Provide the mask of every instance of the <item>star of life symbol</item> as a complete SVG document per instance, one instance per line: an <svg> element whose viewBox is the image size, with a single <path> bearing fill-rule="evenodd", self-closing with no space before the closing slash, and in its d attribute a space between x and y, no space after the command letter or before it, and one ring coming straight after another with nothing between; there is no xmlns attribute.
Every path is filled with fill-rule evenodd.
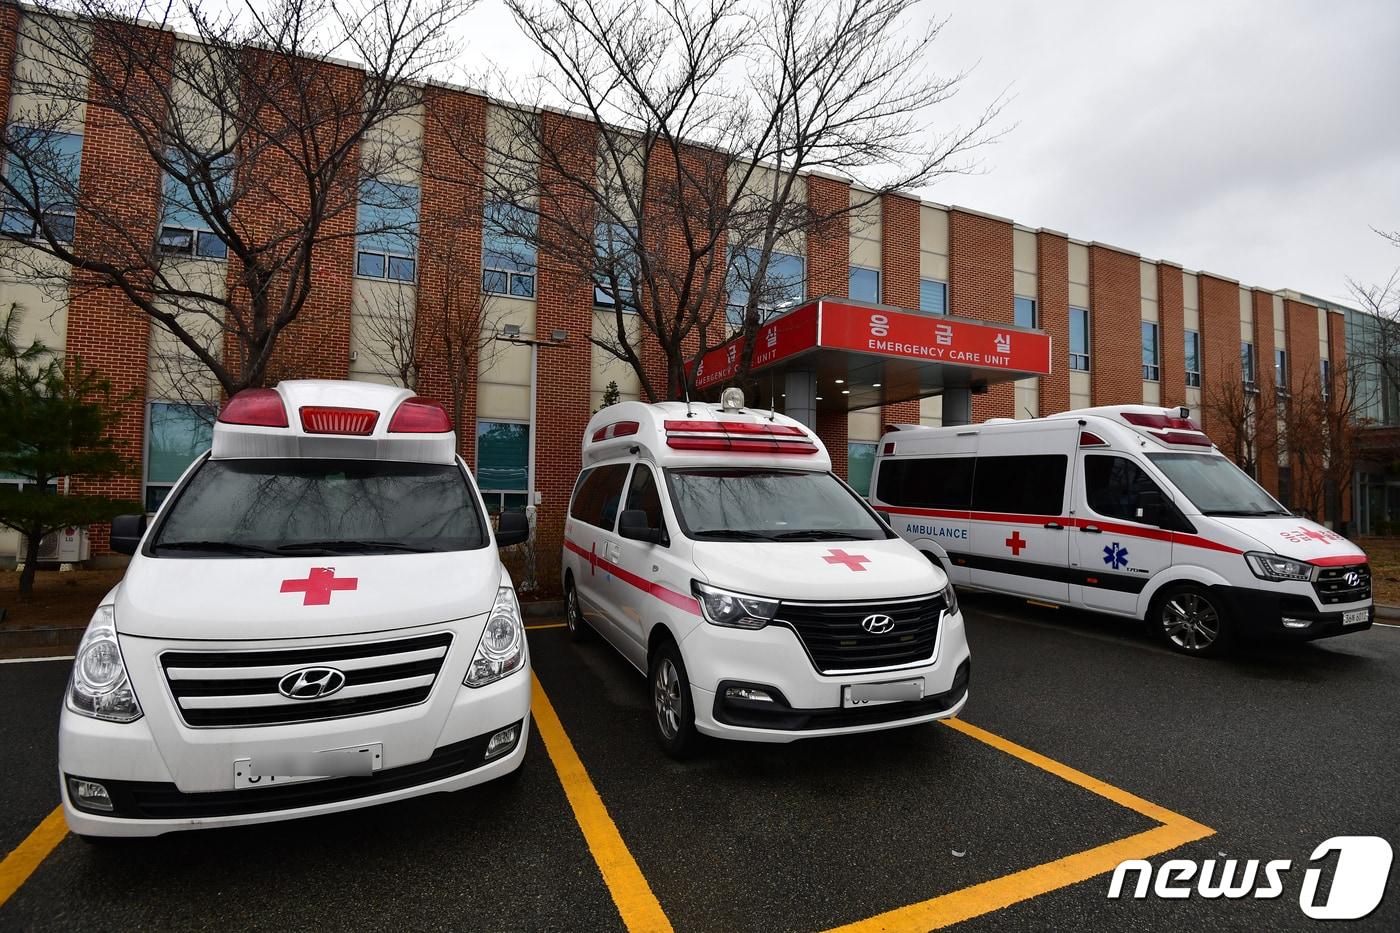
<svg viewBox="0 0 1400 933"><path fill-rule="evenodd" d="M939 324L935 326L935 342L941 346L951 346L953 338L953 329L951 324Z"/></svg>
<svg viewBox="0 0 1400 933"><path fill-rule="evenodd" d="M1305 543L1311 541L1323 543L1331 543L1342 539L1342 535L1327 529L1312 529L1300 527L1296 529L1281 532L1281 536L1292 543Z"/></svg>
<svg viewBox="0 0 1400 933"><path fill-rule="evenodd" d="M772 349L776 347L777 343L777 332L776 327L771 327L767 330L765 339L767 348Z"/></svg>
<svg viewBox="0 0 1400 933"><path fill-rule="evenodd" d="M997 352L1002 354L1006 354L1010 352L1011 344L1011 335L1006 333L997 333L994 338Z"/></svg>
<svg viewBox="0 0 1400 933"><path fill-rule="evenodd" d="M1104 547L1104 562L1112 569L1122 569L1128 565L1129 552L1119 542L1113 542L1112 544Z"/></svg>

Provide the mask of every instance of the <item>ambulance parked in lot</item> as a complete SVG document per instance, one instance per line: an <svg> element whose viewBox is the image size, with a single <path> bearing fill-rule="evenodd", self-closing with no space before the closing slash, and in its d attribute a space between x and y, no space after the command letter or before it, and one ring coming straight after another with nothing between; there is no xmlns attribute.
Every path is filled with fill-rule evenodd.
<svg viewBox="0 0 1400 933"><path fill-rule="evenodd" d="M944 572L891 531L856 493L832 474L830 459L820 440L796 421L781 415L744 410L740 390L730 389L720 405L626 402L606 407L591 419L583 439L582 468L570 504L562 560L569 630L578 638L596 631L649 679L656 734L667 753L680 758L693 750L698 734L768 742L890 728L954 716L967 700L970 659L956 597Z"/></svg>
<svg viewBox="0 0 1400 933"><path fill-rule="evenodd" d="M1366 556L1342 535L1291 513L1215 449L1184 409L1125 406L1084 409L1033 420L998 419L965 427L893 429L882 437L872 480L872 503L907 541L945 567L956 584L1145 620L1176 650L1201 656L1222 651L1238 636L1255 635L1309 639L1364 630L1372 624L1371 576Z"/></svg>
<svg viewBox="0 0 1400 933"><path fill-rule="evenodd" d="M145 515L120 517L112 523L112 549L133 555L124 577L99 605L79 646L59 729L60 788L69 828L85 837L148 836L176 830L312 816L470 786L514 772L524 758L531 692L527 648L515 594L496 547L525 540L524 515L506 513L495 537L444 410L406 390L353 382L296 381L237 393L218 416L210 452L196 460L179 480L147 531Z"/></svg>

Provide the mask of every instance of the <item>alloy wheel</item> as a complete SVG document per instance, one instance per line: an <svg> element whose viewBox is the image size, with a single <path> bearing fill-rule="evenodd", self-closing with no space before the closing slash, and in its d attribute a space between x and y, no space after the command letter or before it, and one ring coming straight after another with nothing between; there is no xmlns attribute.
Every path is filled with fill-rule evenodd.
<svg viewBox="0 0 1400 933"><path fill-rule="evenodd" d="M1175 645L1189 651L1204 651L1215 643L1220 633L1220 616L1212 604L1198 593L1186 592L1168 598L1163 608L1163 626L1165 633Z"/></svg>
<svg viewBox="0 0 1400 933"><path fill-rule="evenodd" d="M673 739L680 733L682 710L679 675L670 658L662 658L658 663L654 680L654 703L658 724L664 736L668 739Z"/></svg>

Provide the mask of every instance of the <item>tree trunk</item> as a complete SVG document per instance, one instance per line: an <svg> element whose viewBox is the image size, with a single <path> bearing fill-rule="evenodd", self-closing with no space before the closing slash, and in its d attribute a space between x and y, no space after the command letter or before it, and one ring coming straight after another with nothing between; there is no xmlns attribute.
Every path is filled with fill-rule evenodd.
<svg viewBox="0 0 1400 933"><path fill-rule="evenodd" d="M18 595L26 599L31 596L37 567L39 551L43 534L35 532L25 536L26 544L26 558L19 582Z"/></svg>

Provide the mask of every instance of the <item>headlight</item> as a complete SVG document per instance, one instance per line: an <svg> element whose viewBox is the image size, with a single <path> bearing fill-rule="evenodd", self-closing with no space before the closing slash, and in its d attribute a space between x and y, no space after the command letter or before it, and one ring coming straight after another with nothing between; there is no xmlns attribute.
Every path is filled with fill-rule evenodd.
<svg viewBox="0 0 1400 933"><path fill-rule="evenodd" d="M1307 582L1312 580L1316 567L1303 561L1263 552L1247 552L1244 556L1251 570L1257 578L1273 581L1296 581Z"/></svg>
<svg viewBox="0 0 1400 933"><path fill-rule="evenodd" d="M73 712L99 719L117 722L131 722L141 717L143 713L130 682L122 657L115 629L114 610L111 605L103 605L95 611L76 653L66 706Z"/></svg>
<svg viewBox="0 0 1400 933"><path fill-rule="evenodd" d="M712 624L728 627L755 629L763 628L775 616L779 601L732 592L694 581L692 587L705 619Z"/></svg>
<svg viewBox="0 0 1400 933"><path fill-rule="evenodd" d="M945 614L950 616L955 615L959 612L959 607L957 597L953 586L950 581L941 592L941 594L945 602Z"/></svg>
<svg viewBox="0 0 1400 933"><path fill-rule="evenodd" d="M525 661L525 634L516 597L512 586L501 586L471 661L464 683L470 687L480 687L496 681L523 668Z"/></svg>

